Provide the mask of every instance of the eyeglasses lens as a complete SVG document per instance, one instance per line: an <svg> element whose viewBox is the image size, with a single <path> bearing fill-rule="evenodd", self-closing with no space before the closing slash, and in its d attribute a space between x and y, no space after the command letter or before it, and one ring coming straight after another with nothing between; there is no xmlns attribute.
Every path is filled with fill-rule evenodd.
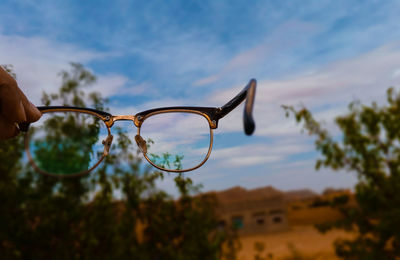
<svg viewBox="0 0 400 260"><path fill-rule="evenodd" d="M104 149L102 142L108 135L107 127L101 119L91 114L75 112L49 112L43 114L40 120L31 125L28 132L29 138L29 151L35 165L41 170L47 173L59 175L69 175L79 173L87 170L94 166L102 157Z"/></svg>
<svg viewBox="0 0 400 260"><path fill-rule="evenodd" d="M193 168L201 164L207 157L208 152L211 145L211 137L209 123L205 117L197 113L171 112L165 112L152 115L144 120L140 129L140 134L147 144L147 158L154 164L166 170L185 170Z"/></svg>

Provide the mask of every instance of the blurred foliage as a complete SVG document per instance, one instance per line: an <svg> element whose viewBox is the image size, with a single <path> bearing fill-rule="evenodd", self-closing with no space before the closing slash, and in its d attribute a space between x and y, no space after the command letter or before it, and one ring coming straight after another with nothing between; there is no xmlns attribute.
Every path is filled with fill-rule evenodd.
<svg viewBox="0 0 400 260"><path fill-rule="evenodd" d="M316 138L315 144L318 151L322 154L322 158L317 160L315 168L326 167L335 170L343 170L357 173L358 181L355 187L355 197L356 203L348 203L349 199L345 195L333 201L332 206L339 209L344 216L342 220L320 226L320 231L326 231L336 227L355 233L355 238L335 241L335 246L337 255L346 259L398 259L400 255L400 108L400 93L396 93L395 89L391 88L387 90L387 102L379 106L375 102L369 106L363 105L359 102L352 102L349 106L349 112L345 115L336 118L336 123L340 130L340 134L335 137L325 129L314 119L310 111L305 108L296 111L293 107L284 107L288 115L293 114L297 122L303 122L303 128Z"/></svg>
<svg viewBox="0 0 400 260"><path fill-rule="evenodd" d="M30 136L31 147L35 147L30 149L34 159L40 169L55 174L70 174L82 172L92 167L95 162L99 161L103 154L103 150L95 147L99 141L101 124L105 127L101 119L88 114L82 113L68 112L66 113L48 113L43 116L41 120L44 124L39 127L31 126L29 130ZM38 136L34 135L39 132Z"/></svg>
<svg viewBox="0 0 400 260"><path fill-rule="evenodd" d="M197 194L199 186L195 185L181 174L175 178L180 197L175 199L163 191L156 188L156 181L163 179L163 174L144 165L136 147L123 129L114 127L114 143L109 154L95 171L88 175L77 178L59 178L42 175L35 172L25 163L23 149L23 136L0 143L0 259L166 259L235 259L234 247L228 246L237 240L231 230L220 229L215 211L217 203L215 196ZM57 93L43 93L42 103L49 106L53 103L83 107L87 106L106 111L106 100L98 93L88 93L85 87L95 83L95 76L79 64L72 64L71 70L61 72L62 85ZM57 138L50 133L45 138ZM70 149L79 149L78 145Z"/></svg>

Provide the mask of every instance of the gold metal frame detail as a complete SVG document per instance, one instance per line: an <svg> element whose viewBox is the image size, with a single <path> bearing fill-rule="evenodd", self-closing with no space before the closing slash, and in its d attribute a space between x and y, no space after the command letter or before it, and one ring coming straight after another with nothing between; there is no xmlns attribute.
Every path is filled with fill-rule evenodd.
<svg viewBox="0 0 400 260"><path fill-rule="evenodd" d="M148 158L147 153L137 142L137 144L143 155L148 162L157 169L170 172L186 172L191 171L200 167L207 161L211 153L213 144L213 132L212 127L216 127L207 114L198 111L187 109L172 109L154 112L147 115L139 120L138 117L131 115L118 115L109 117L107 116L103 116L95 112L77 108L57 108L55 109L45 109L41 110L42 114L57 112L75 112L79 113L90 114L102 120L107 128L108 134L106 140L103 140L103 145L105 146L103 154L97 163L87 170L73 174L63 175L48 172L41 169L34 161L29 148L30 139L28 131L25 132L24 141L25 149L30 163L36 171L45 175L62 178L69 177L78 177L89 173L95 169L104 159L109 154L109 150L111 146L113 136L111 133L111 128L116 121L132 121L137 128L137 135L140 135L140 129L143 122L148 118L156 114L171 113L175 113L177 112L198 114L204 117L207 121L210 127L210 140L208 152L202 162L194 167L187 169L178 170L162 168L154 163Z"/></svg>
<svg viewBox="0 0 400 260"><path fill-rule="evenodd" d="M109 153L113 137L111 133L111 128L115 122L124 120L128 121L132 121L137 128L137 134L135 139L139 148L148 162L158 169L170 172L187 172L199 168L209 159L213 145L213 129L218 128L218 121L229 113L245 100L244 114L243 115L244 130L247 135L252 135L255 129L255 122L252 114L256 88L257 83L255 79L251 79L244 89L231 100L221 107L167 107L148 110L132 115L112 115L106 112L94 109L63 106L53 106L37 107L42 113L59 112L74 112L90 114L100 118L105 124L107 128L108 134L107 138L103 142L104 148L103 155L97 163L89 169L75 174L63 175L49 173L39 168L34 162L29 149L29 136L28 131L30 123L23 123L19 124L20 130L26 133L24 142L26 151L31 165L39 172L46 175L61 177L74 177L87 174L97 167ZM206 118L209 124L210 130L210 143L208 152L204 160L198 165L189 169L177 170L165 169L153 163L147 156L147 148L142 146L146 144L140 135L140 129L143 122L148 118L154 115L164 113L170 113L173 112L181 112L198 114Z"/></svg>

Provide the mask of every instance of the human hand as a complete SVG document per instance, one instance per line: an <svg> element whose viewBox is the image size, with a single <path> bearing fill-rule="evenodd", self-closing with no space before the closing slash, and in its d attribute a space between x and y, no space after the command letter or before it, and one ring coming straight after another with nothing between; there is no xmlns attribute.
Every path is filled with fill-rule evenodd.
<svg viewBox="0 0 400 260"><path fill-rule="evenodd" d="M19 88L15 79L8 74L4 69L0 67L0 140L11 138L15 136L19 133L18 123L29 122L34 122L38 120L41 116L40 112L27 98L24 94Z"/></svg>

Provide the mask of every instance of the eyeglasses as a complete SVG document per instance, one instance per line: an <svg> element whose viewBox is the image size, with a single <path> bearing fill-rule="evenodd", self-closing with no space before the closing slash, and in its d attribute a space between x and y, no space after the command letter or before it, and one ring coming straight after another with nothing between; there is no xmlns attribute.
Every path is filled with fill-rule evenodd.
<svg viewBox="0 0 400 260"><path fill-rule="evenodd" d="M62 177L72 177L84 175L95 169L109 153L113 138L111 129L116 121L132 121L137 128L137 133L134 139L139 148L148 162L158 169L170 172L187 172L198 168L206 162L210 155L213 143L213 130L218 127L218 121L229 113L245 100L243 120L245 134L250 135L254 132L255 124L252 114L256 88L256 80L252 79L242 91L222 107L167 107L148 110L132 115L112 115L106 112L88 108L61 106L46 106L38 107L42 114L41 119L37 122L29 124L20 124L20 129L25 132L25 147L30 164L40 173L47 175Z"/></svg>

